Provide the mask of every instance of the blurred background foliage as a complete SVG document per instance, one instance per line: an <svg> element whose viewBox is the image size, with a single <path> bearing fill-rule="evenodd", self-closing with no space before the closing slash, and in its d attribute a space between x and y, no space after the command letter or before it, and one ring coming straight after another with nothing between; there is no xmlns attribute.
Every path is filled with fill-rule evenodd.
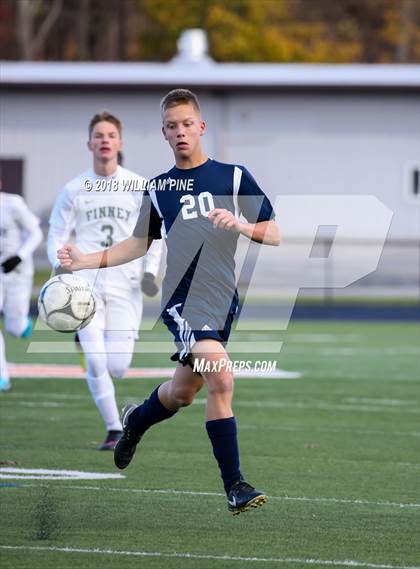
<svg viewBox="0 0 420 569"><path fill-rule="evenodd" d="M0 58L12 60L103 61L168 61L176 54L179 34L187 28L201 28L207 30L210 56L220 62L303 62L336 63L412 63L420 61L420 2L416 0L0 0Z"/></svg>

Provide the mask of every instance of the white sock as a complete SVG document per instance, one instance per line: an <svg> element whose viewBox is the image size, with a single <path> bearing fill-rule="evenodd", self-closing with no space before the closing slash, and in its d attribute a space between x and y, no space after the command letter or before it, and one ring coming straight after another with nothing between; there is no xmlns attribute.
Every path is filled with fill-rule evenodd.
<svg viewBox="0 0 420 569"><path fill-rule="evenodd" d="M88 386L97 407L104 421L108 431L115 430L122 430L122 426L120 421L118 409L115 397L115 390L113 382L108 372L104 372L101 376L93 377L88 374L87 379Z"/></svg>
<svg viewBox="0 0 420 569"><path fill-rule="evenodd" d="M0 330L0 378L9 381L9 376L6 358L5 355L5 344L2 332Z"/></svg>

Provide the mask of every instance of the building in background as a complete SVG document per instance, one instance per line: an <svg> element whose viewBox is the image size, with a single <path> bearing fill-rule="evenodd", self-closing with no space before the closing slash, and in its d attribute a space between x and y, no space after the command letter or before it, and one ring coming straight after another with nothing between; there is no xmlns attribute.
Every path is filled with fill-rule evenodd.
<svg viewBox="0 0 420 569"><path fill-rule="evenodd" d="M88 165L83 143L87 140L86 125L93 114L102 109L108 109L123 119L126 167L151 177L172 165L172 158L160 131L159 100L168 90L175 87L189 87L198 93L209 129L206 139L206 148L210 156L223 161L246 164L273 201L277 195L374 195L394 213L386 248L377 273L362 280L349 294L377 292L378 286L388 295L399 294L398 287L404 284L404 294L418 295L419 266L416 244L419 233L420 194L419 181L420 159L420 109L418 103L420 87L420 65L340 65L216 64L207 56L205 37L198 30L180 39L178 55L169 63L2 63L1 127L2 131L0 154L7 191L21 191L33 211L45 220L62 184ZM369 235L354 235L362 254L368 245ZM268 277L263 285L271 293L275 293L275 281ZM304 231L296 218L296 230L291 237L299 239Z"/></svg>

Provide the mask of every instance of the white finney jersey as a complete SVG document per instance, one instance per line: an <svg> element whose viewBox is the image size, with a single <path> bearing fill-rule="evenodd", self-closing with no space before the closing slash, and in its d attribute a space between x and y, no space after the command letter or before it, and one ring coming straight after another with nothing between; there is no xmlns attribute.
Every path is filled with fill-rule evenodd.
<svg viewBox="0 0 420 569"><path fill-rule="evenodd" d="M89 253L109 247L131 236L137 220L146 183L146 179L118 165L116 172L112 176L106 177L98 176L91 168L67 183L57 198L50 217L47 249L49 261L54 267L58 267L57 250L69 241L70 236L74 230L76 244L82 252ZM139 286L143 272L149 272L156 276L159 270L162 251L162 241L155 240L145 257L119 266L99 270L87 270L79 271L91 284L95 283L95 288L106 283L106 287L131 288Z"/></svg>
<svg viewBox="0 0 420 569"><path fill-rule="evenodd" d="M33 267L32 255L34 251L42 241L42 232L39 225L39 220L30 210L21 196L14 194L4 193L3 190L0 194L0 264L8 258L15 255L19 256L22 260L19 271L20 273L23 268L32 269Z"/></svg>

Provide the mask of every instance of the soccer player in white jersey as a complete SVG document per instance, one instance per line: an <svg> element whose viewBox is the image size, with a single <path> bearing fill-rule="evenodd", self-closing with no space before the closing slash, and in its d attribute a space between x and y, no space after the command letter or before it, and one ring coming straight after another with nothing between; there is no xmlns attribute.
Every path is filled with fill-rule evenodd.
<svg viewBox="0 0 420 569"><path fill-rule="evenodd" d="M4 314L5 329L14 336L27 337L32 331L32 322L28 315L33 281L33 265L32 254L42 240L42 232L39 226L39 220L30 210L21 196L2 192L0 180L0 310ZM6 362L4 337L0 331L0 391L8 391L11 385Z"/></svg>
<svg viewBox="0 0 420 569"><path fill-rule="evenodd" d="M102 247L108 248L132 235L139 212L146 182L144 178L118 165L118 157L122 147L122 128L120 120L106 111L94 116L90 122L88 146L93 156L93 167L67 183L57 198L51 214L48 238L48 256L53 267L59 268L56 251L67 242L71 233L75 233L75 241L80 249L87 253ZM155 279L160 267L162 247L157 241L143 261L139 259L121 266L100 271L92 270L82 271L81 275L92 285L96 301L96 313L92 322L78 333L79 340L86 357L87 381L91 394L106 425L107 435L99 450L113 450L121 434L122 426L120 421L112 378L123 378L130 365L142 314L142 292L153 297L158 291Z"/></svg>

